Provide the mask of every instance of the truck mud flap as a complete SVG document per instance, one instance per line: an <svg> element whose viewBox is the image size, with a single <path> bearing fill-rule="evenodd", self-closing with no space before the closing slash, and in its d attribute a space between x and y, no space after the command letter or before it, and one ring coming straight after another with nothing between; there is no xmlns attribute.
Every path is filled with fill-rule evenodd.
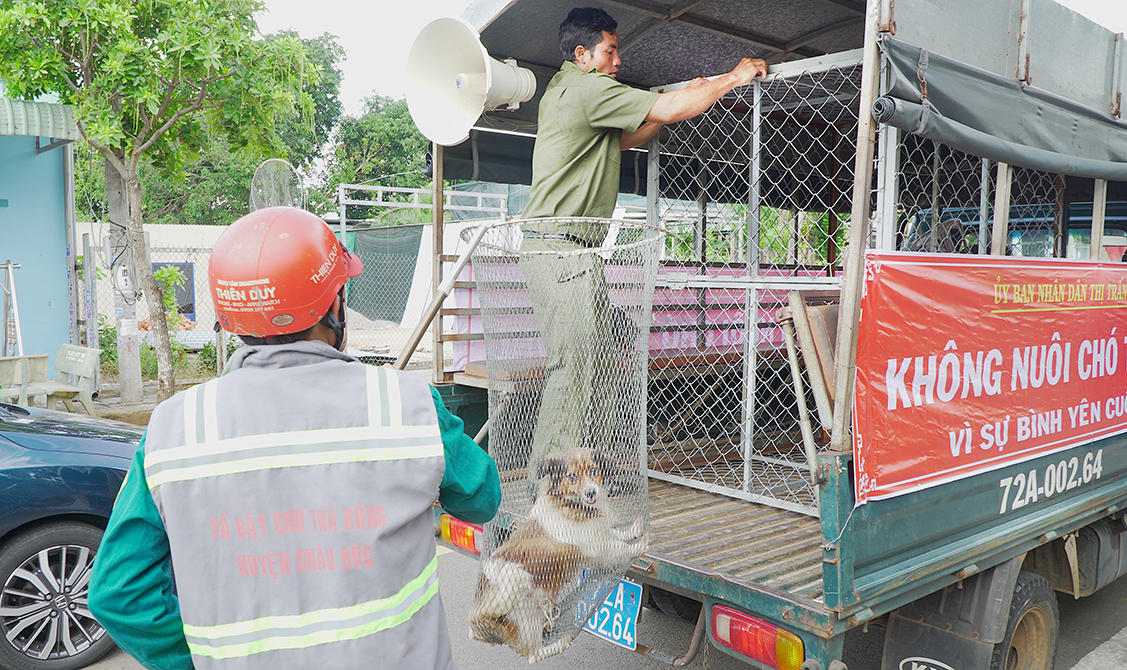
<svg viewBox="0 0 1127 670"><path fill-rule="evenodd" d="M1020 556L917 600L892 612L889 616L881 670L985 670L989 668L994 645L1002 641L1005 636L1009 605L1024 556Z"/></svg>

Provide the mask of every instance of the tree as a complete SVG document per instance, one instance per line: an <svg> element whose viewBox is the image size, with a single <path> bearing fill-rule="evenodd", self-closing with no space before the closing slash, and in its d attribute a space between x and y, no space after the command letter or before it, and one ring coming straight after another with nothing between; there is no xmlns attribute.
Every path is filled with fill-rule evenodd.
<svg viewBox="0 0 1127 670"><path fill-rule="evenodd" d="M140 175L146 186L143 202L146 223L161 224L227 225L247 213L251 180L256 168L264 158L263 154L248 147L235 150L223 136L212 136L197 159L185 168L182 174L169 178L151 166L142 164Z"/></svg>
<svg viewBox="0 0 1127 670"><path fill-rule="evenodd" d="M277 146L271 130L275 120L299 103L311 114L311 101L301 86L316 73L298 41L290 36L268 40L256 39L254 13L265 8L258 0L80 0L64 3L12 0L0 6L0 79L4 79L9 94L28 100L52 91L75 108L78 131L120 176L126 195L128 245L135 258L141 287L151 314L158 359L158 400L172 396L175 386L171 346L161 301L163 293L154 278L142 230L143 188L138 173L146 157L168 175L178 175L207 143L205 128L224 132L235 146Z"/></svg>
<svg viewBox="0 0 1127 670"><path fill-rule="evenodd" d="M207 132L208 140L197 158L185 166L183 173L169 177L145 160L140 166L139 175L145 187L143 201L144 217L147 224L174 223L204 225L227 225L247 212L250 182L259 164L267 158L285 158L301 171L309 172L314 158L320 155L342 113L339 92L342 75L338 65L346 57L335 36L325 33L319 37L300 40L313 64L320 68L320 80L307 80L303 89L312 99L313 115L303 115L301 107L287 112L276 121L274 128L279 144L264 151L255 147L235 147L219 132ZM94 161L87 155L77 155L76 160L79 200L79 217L89 217L105 211L106 204L100 195L97 203L83 201L83 193L102 192L103 187L94 192L93 185L102 183L103 161ZM297 39L296 32L282 31L265 39Z"/></svg>
<svg viewBox="0 0 1127 670"><path fill-rule="evenodd" d="M320 203L336 203L336 187L342 183L360 184L381 180L385 183L394 176L396 186L411 187L425 187L428 183L424 173L428 142L415 126L410 116L406 101L375 95L364 99L364 113L359 117L343 117L326 161L325 177L321 184Z"/></svg>
<svg viewBox="0 0 1127 670"><path fill-rule="evenodd" d="M339 88L344 75L338 65L346 59L344 48L337 43L337 37L327 32L316 38L301 39L295 31L287 30L270 36L266 39L300 39L310 61L320 69L319 81L306 83L304 90L312 99L312 116L306 115L299 108L280 118L277 129L280 139L286 150L285 158L298 169L306 168L318 157L339 121L343 111L343 106L339 99Z"/></svg>

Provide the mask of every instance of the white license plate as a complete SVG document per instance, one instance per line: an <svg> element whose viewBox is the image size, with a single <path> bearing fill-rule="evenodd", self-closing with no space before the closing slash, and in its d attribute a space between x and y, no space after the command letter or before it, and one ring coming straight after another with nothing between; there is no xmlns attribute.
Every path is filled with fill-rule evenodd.
<svg viewBox="0 0 1127 670"><path fill-rule="evenodd" d="M584 629L594 635L631 650L635 650L637 645L636 634L636 626L641 608L642 586L627 579L621 579L600 607L588 621Z"/></svg>

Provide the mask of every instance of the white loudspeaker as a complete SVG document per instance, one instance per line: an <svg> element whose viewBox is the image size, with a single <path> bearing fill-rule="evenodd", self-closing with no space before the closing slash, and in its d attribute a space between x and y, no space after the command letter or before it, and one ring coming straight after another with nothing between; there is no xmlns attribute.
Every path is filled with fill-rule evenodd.
<svg viewBox="0 0 1127 670"><path fill-rule="evenodd" d="M518 67L514 60L498 61L489 56L473 27L463 20L456 18L439 18L428 24L415 39L408 57L407 68L408 85L407 98L410 113L417 127L429 140L448 147L468 139L470 129L482 113L505 105L511 110L534 97L536 87L535 77L530 70Z"/></svg>

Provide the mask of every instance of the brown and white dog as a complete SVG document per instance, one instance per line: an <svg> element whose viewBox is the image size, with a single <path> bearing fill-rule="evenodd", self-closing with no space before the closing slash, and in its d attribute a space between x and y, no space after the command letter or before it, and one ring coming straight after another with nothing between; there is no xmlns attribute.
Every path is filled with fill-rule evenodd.
<svg viewBox="0 0 1127 670"><path fill-rule="evenodd" d="M585 448L576 448L546 457L538 465L538 475L542 481L528 520L487 559L483 559L481 583L470 619L471 638L492 644L506 644L533 663L565 650L574 638L567 634L548 646L543 646L544 635L558 617L560 600L575 588L582 573L589 568L614 568L632 560L646 551L648 539L643 533L644 520L640 515L626 532L615 528L607 497L618 468L607 455Z"/></svg>

